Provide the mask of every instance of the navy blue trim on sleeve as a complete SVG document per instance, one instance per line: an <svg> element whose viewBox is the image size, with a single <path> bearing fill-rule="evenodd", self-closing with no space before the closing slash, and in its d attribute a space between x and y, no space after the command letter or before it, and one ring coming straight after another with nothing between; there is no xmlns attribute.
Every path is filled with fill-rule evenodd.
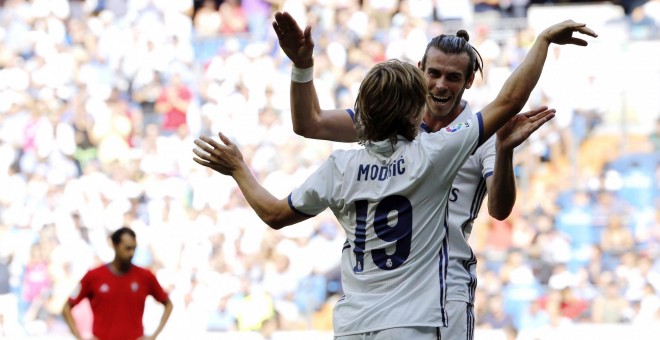
<svg viewBox="0 0 660 340"><path fill-rule="evenodd" d="M491 176L493 175L493 171L490 171L486 173L483 177L485 179L486 179Z"/></svg>
<svg viewBox="0 0 660 340"><path fill-rule="evenodd" d="M288 196L288 202L289 206L294 212L303 216L310 217L314 217L317 215L312 215L302 212L295 208L292 202L291 195L290 193Z"/></svg>
<svg viewBox="0 0 660 340"><path fill-rule="evenodd" d="M351 118L351 119L354 123L355 119L355 113L350 109L346 109L347 112Z"/></svg>
<svg viewBox="0 0 660 340"><path fill-rule="evenodd" d="M483 140L482 139L484 134L483 119L481 111L476 114L477 117L479 129L479 141ZM480 141L479 145L479 147L482 143Z"/></svg>
<svg viewBox="0 0 660 340"><path fill-rule="evenodd" d="M481 112L477 112L475 115L477 118L477 122L479 130L478 142L475 148L472 152L471 154L474 154L479 147L486 141L482 139L484 134L483 119Z"/></svg>

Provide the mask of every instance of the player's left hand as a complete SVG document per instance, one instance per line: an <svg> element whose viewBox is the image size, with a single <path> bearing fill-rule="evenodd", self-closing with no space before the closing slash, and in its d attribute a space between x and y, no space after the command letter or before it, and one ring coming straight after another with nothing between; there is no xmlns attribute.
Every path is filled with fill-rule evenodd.
<svg viewBox="0 0 660 340"><path fill-rule="evenodd" d="M596 37L599 35L583 23L578 23L572 20L567 20L549 27L542 32L541 36L546 38L549 43L554 43L560 45L570 44L580 46L586 46L589 44L586 40L573 36L573 33L577 32L592 37Z"/></svg>
<svg viewBox="0 0 660 340"><path fill-rule="evenodd" d="M232 176L235 171L241 168L245 164L241 153L238 149L236 145L231 142L224 134L220 133L218 134L222 144L206 136L202 136L194 141L195 144L198 148L193 149L193 153L197 156L192 159L199 164L210 168L225 175Z"/></svg>
<svg viewBox="0 0 660 340"><path fill-rule="evenodd" d="M556 110L554 109L549 109L545 106L542 106L533 110L515 115L503 126L497 131L497 148L505 150L512 150L524 141L535 131L548 121L554 118Z"/></svg>

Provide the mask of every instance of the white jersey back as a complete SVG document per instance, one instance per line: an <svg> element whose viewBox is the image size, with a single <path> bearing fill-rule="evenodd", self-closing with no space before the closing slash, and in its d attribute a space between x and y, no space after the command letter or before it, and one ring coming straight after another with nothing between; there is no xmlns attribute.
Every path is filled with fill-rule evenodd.
<svg viewBox="0 0 660 340"><path fill-rule="evenodd" d="M492 136L471 155L459 171L452 185L448 199L448 221L449 262L447 276L447 300L461 301L474 303L474 296L477 284L476 271L476 257L467 241L472 231L473 223L481 207L484 198L487 192L486 179L492 175L495 161L495 136ZM466 102L464 109L452 124L468 119L474 114ZM422 129L426 130L423 124Z"/></svg>
<svg viewBox="0 0 660 340"><path fill-rule="evenodd" d="M344 295L335 306L333 323L335 336L348 335L396 327L424 326L437 327L446 325L444 306L446 288L447 247L445 246L447 197L455 176L461 166L478 145L483 129L480 113L462 122L448 127L437 133L422 133L412 142L399 142L393 147L388 141L370 144L362 150L336 150L305 183L291 193L289 199L292 209L307 215L316 215L327 208L331 209L346 232L347 243L342 252L342 287Z"/></svg>

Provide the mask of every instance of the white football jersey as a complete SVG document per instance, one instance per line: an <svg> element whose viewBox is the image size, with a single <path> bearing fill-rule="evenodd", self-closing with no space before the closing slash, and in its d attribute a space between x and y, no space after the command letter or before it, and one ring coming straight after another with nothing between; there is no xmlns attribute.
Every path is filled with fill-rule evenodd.
<svg viewBox="0 0 660 340"><path fill-rule="evenodd" d="M477 259L467 241L472 231L473 223L480 209L487 191L486 178L492 175L495 161L495 135L493 135L472 154L459 171L452 185L448 199L448 220L449 263L447 275L447 300L461 301L474 303L474 296L477 284L476 271ZM465 108L452 124L468 119L474 115L465 101ZM423 124L422 130L427 131Z"/></svg>
<svg viewBox="0 0 660 340"><path fill-rule="evenodd" d="M347 242L342 252L342 287L344 294L334 308L333 324L335 336L355 334L397 327L423 326L434 327L446 326L446 315L443 308L446 297L446 276L447 264L446 229L447 199L454 177L467 158L476 150L483 131L481 115L477 114L461 122L447 127L436 133L420 133L413 142L401 141L394 146L388 141L369 144L362 149L336 151L299 187L289 195L290 206L297 212L313 216L330 207L346 232Z"/></svg>

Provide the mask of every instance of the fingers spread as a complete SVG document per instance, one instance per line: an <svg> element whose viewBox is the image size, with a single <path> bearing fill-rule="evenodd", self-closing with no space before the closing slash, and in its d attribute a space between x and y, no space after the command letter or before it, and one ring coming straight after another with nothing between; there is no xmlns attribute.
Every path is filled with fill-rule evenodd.
<svg viewBox="0 0 660 340"><path fill-rule="evenodd" d="M199 158L195 157L193 157L193 160L197 163L203 166L210 167L210 163L209 162Z"/></svg>
<svg viewBox="0 0 660 340"><path fill-rule="evenodd" d="M228 146L232 145L232 143L225 135L220 132L219 131L219 135L218 133L220 139L224 144Z"/></svg>
<svg viewBox="0 0 660 340"><path fill-rule="evenodd" d="M202 152L201 151L197 149L193 149L193 153L202 160L206 161L210 158L210 154Z"/></svg>
<svg viewBox="0 0 660 340"><path fill-rule="evenodd" d="M219 149L223 147L221 144L220 144L215 140L209 137L203 136L202 136L199 138L208 144L214 149Z"/></svg>

